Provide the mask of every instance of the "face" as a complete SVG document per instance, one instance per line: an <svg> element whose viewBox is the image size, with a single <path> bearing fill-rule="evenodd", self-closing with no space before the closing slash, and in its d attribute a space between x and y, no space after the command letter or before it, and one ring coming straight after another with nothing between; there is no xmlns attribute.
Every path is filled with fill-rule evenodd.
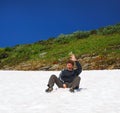
<svg viewBox="0 0 120 113"><path fill-rule="evenodd" d="M67 63L67 69L69 70L73 70L73 65L71 63Z"/></svg>

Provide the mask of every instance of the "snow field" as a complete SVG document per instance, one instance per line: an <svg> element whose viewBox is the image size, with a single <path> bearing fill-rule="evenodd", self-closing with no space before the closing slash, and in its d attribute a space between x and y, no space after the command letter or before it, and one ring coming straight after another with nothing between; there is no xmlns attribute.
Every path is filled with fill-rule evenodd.
<svg viewBox="0 0 120 113"><path fill-rule="evenodd" d="M60 72L58 71L0 71L0 113L120 113L120 70L101 70L97 71L95 70L93 71L83 71L80 75L81 78L80 91L76 91L75 93L71 93L70 94L69 89L61 89L63 88L58 89L56 85L54 87L54 91L51 93L45 93L45 89L47 88L47 83L50 76L50 75L55 74L58 76Z"/></svg>

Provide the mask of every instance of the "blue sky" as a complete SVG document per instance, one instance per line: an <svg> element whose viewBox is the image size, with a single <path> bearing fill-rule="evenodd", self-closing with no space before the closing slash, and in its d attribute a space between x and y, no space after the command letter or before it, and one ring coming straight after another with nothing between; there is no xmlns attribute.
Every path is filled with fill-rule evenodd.
<svg viewBox="0 0 120 113"><path fill-rule="evenodd" d="M47 39L51 37L56 37L61 34L67 34L80 30L90 30L99 28L104 26L111 25L118 23L120 23L120 8L119 3L120 5L120 0L0 0L0 47L15 46L13 45L31 43L41 40Z"/></svg>

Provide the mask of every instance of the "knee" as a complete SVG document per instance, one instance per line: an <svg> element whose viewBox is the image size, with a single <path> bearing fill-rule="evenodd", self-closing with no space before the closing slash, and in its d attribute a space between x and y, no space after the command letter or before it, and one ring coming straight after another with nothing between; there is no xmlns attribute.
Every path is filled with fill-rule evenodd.
<svg viewBox="0 0 120 113"><path fill-rule="evenodd" d="M55 75L51 75L51 79L52 77L53 79L58 77Z"/></svg>
<svg viewBox="0 0 120 113"><path fill-rule="evenodd" d="M80 82L81 81L81 77L79 77Z"/></svg>
<svg viewBox="0 0 120 113"><path fill-rule="evenodd" d="M80 81L81 79L82 78L78 76L77 75L76 80Z"/></svg>

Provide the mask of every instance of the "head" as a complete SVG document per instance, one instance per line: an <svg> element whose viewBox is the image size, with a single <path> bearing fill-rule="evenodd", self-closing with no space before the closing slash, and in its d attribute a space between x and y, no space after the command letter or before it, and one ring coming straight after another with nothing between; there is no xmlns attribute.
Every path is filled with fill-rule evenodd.
<svg viewBox="0 0 120 113"><path fill-rule="evenodd" d="M71 60L70 59L67 63L67 69L69 70L73 70L74 66L74 62Z"/></svg>

